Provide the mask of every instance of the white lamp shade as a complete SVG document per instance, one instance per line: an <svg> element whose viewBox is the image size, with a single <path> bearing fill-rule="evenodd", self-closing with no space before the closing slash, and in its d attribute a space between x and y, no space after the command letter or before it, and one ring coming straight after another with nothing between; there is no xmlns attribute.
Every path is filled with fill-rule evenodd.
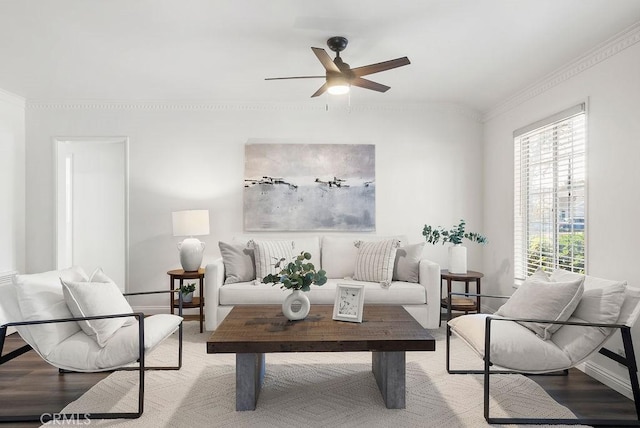
<svg viewBox="0 0 640 428"><path fill-rule="evenodd" d="M209 235L210 231L209 224L209 210L185 210L185 211L172 212L173 232L173 236L194 236Z"/></svg>

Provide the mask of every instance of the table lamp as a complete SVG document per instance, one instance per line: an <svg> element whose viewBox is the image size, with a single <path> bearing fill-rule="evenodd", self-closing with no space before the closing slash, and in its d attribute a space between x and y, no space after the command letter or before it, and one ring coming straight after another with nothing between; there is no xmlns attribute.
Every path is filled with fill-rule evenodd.
<svg viewBox="0 0 640 428"><path fill-rule="evenodd" d="M209 235L210 231L209 224L209 210L185 210L185 211L172 212L173 236L189 236L177 245L180 253L180 261L184 271L197 271L201 266L205 244L193 236Z"/></svg>

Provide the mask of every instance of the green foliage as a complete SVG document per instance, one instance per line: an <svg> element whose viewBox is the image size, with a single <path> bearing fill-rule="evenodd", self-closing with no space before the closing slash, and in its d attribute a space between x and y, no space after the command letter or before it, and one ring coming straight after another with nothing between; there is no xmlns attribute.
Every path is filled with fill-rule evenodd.
<svg viewBox="0 0 640 428"><path fill-rule="evenodd" d="M532 273L536 268L540 267L550 269L558 268L584 274L584 258L585 254L584 237L584 233L568 233L559 235L557 252L554 249L551 240L537 236L531 239L528 246L527 257L527 269L528 273ZM553 254L557 254L557 261L554 263Z"/></svg>
<svg viewBox="0 0 640 428"><path fill-rule="evenodd" d="M442 240L442 243L450 242L454 244L461 244L463 239L464 238L480 244L486 244L488 241L486 237L478 233L472 232L465 232L465 221L461 218L459 225L453 227L449 230L445 230L442 226L434 227L427 225L424 226L422 233L428 243L435 244Z"/></svg>
<svg viewBox="0 0 640 428"><path fill-rule="evenodd" d="M186 283L188 284L184 284L180 287L180 291L182 295L185 295L194 292L196 287L195 284L196 283Z"/></svg>
<svg viewBox="0 0 640 428"><path fill-rule="evenodd" d="M311 254L303 251L294 259L281 269L279 273L275 274L269 274L262 279L264 283L280 284L282 289L309 291L311 283L322 287L327 281L325 270L320 270L316 271L315 267L312 263L306 262L312 258ZM286 259L281 259L275 264L276 268L281 267Z"/></svg>

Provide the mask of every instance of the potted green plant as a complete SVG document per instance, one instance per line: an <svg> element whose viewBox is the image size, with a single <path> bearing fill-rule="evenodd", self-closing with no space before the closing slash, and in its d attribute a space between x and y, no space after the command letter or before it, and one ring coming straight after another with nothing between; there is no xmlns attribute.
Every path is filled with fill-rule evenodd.
<svg viewBox="0 0 640 428"><path fill-rule="evenodd" d="M315 284L321 286L327 282L326 273L323 269L316 270L315 266L309 261L312 257L310 253L303 251L292 261L283 266L286 261L283 257L276 263L275 268L282 268L278 273L265 276L262 281L274 285L279 284L282 289L287 289L292 290L292 293L286 297L282 305L283 314L290 320L298 320L303 319L309 314L310 304L308 297L303 293L310 290L310 285ZM293 305L297 303L301 305L300 309L296 311L293 310Z"/></svg>
<svg viewBox="0 0 640 428"><path fill-rule="evenodd" d="M193 299L193 291L194 293L196 287L194 283L186 283L188 284L183 284L180 288L180 292L182 295L182 299L184 303L191 303Z"/></svg>
<svg viewBox="0 0 640 428"><path fill-rule="evenodd" d="M427 225L424 226L422 233L428 243L435 244L442 240L442 243L450 242L455 245L449 248L449 272L456 274L466 274L467 270L467 260L466 247L462 246L463 239L484 245L488 242L486 237L478 233L465 231L466 223L464 219L461 219L459 224L447 230L440 226L434 227Z"/></svg>

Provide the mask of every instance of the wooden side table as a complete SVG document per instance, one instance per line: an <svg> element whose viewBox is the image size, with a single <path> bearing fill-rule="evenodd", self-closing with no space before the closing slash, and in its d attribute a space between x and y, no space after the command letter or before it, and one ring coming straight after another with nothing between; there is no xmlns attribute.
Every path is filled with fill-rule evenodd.
<svg viewBox="0 0 640 428"><path fill-rule="evenodd" d="M447 269L441 270L441 281L446 280L447 286L447 292L446 297L441 297L441 307L446 308L448 307L448 296L451 291L452 281L465 282L465 293L469 293L469 286L470 282L475 282L476 288L476 294L481 294L481 279L484 275L482 273L475 271L469 271L465 274L458 274L450 273ZM466 314L470 312L480 313L480 305L481 301L480 296L476 296L475 300L471 298L463 297L456 297L452 298L451 309L464 312Z"/></svg>
<svg viewBox="0 0 640 428"><path fill-rule="evenodd" d="M199 296L194 296L192 302L182 304L183 309L190 308L199 308L200 333L203 333L203 325L204 315L203 311L204 303L204 297L203 293L204 283L204 276L205 270L201 268L197 271L185 271L182 269L171 270L166 273L170 276L170 290L174 290L175 279L179 280L179 287L183 287L184 280L193 279L199 279ZM174 294L170 294L170 302L171 314L174 314L174 308L179 307L179 300L174 298Z"/></svg>

